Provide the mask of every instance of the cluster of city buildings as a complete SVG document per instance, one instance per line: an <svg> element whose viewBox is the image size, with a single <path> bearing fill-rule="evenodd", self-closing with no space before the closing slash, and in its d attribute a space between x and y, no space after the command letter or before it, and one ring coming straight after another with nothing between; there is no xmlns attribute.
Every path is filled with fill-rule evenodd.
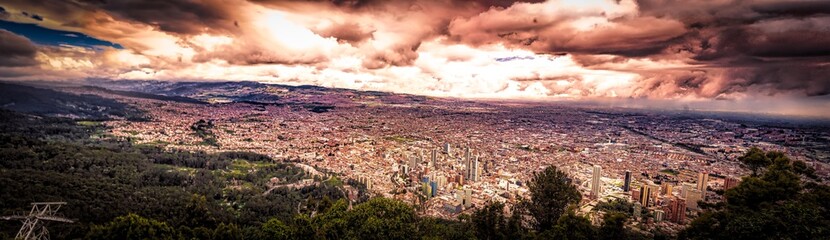
<svg viewBox="0 0 830 240"><path fill-rule="evenodd" d="M709 190L734 187L740 176L747 175L736 158L752 147L783 151L798 160L805 160L824 178L830 175L827 165L828 133L808 128L778 128L766 125L751 125L730 121L673 116L669 114L631 113L613 110L591 109L552 105L545 106L504 103L488 103L447 100L430 100L391 104L359 99L349 105L337 106L327 112L315 112L288 104L267 105L242 103L198 104L121 96L98 92L85 92L116 99L147 111L150 121L113 120L106 123L111 129L108 135L128 139L138 144L158 144L170 148L211 152L228 151L249 151L265 154L281 161L297 162L311 168L358 181L375 195L398 199L417 205L424 215L451 218L493 201L513 204L520 197L529 197L526 183L534 173L552 165L570 174L585 196L582 208L589 212L599 202L617 198L631 200L640 211L633 211L654 224L682 224L697 213L698 201L717 201L722 197ZM211 130L219 146L206 145L189 127L200 120L208 120L214 123Z"/></svg>
<svg viewBox="0 0 830 240"><path fill-rule="evenodd" d="M740 178L735 176L717 177L717 181L710 181L713 176L707 172L697 172L696 178L684 177L678 181L666 181L658 182L641 174L639 180L635 181L636 177L632 175L631 171L625 171L618 179L602 177L602 166L596 165L591 167L590 190L585 194L591 198L583 204L596 204L602 201L610 201L615 198L629 200L633 205L632 214L636 223L642 224L646 226L654 226L659 223L666 227L678 229L689 221L688 216L698 214L700 210L699 203L708 201L712 202L722 200L712 190L728 190L738 185ZM612 184L606 184L606 182L617 182L620 187L618 188ZM611 190L603 190L607 185Z"/></svg>

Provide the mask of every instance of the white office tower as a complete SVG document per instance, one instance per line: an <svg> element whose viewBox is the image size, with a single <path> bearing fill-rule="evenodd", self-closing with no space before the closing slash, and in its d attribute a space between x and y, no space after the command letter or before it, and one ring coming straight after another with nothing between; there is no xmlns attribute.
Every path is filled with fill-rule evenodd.
<svg viewBox="0 0 830 240"><path fill-rule="evenodd" d="M477 182L480 181L481 175L481 168L480 163L477 156L473 159L472 170L471 178L473 182Z"/></svg>
<svg viewBox="0 0 830 240"><path fill-rule="evenodd" d="M444 146L444 151L447 155L451 156L451 147L449 143L445 143Z"/></svg>
<svg viewBox="0 0 830 240"><path fill-rule="evenodd" d="M654 220L655 222L659 222L663 220L665 216L665 212L663 210L659 210L659 209L654 211Z"/></svg>
<svg viewBox="0 0 830 240"><path fill-rule="evenodd" d="M413 156L410 156L410 161L409 163L410 167L410 171L414 171L416 170L418 165L417 161L417 157Z"/></svg>
<svg viewBox="0 0 830 240"><path fill-rule="evenodd" d="M435 181L439 188L445 188L447 184L447 178L445 176L441 175L438 176L434 178L436 179Z"/></svg>
<svg viewBox="0 0 830 240"><path fill-rule="evenodd" d="M593 168L593 173L591 189L591 196L595 198L599 197L602 190L601 173L602 169L600 165L595 165Z"/></svg>
<svg viewBox="0 0 830 240"><path fill-rule="evenodd" d="M709 174L706 172L703 172L699 173L697 184L697 189L702 192L706 192L707 186L708 186Z"/></svg>

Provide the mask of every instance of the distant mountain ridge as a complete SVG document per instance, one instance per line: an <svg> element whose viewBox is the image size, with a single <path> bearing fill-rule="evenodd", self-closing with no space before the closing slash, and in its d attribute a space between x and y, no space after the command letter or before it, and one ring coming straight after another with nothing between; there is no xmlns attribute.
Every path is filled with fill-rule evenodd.
<svg viewBox="0 0 830 240"><path fill-rule="evenodd" d="M137 92L166 96L184 97L212 103L231 102L240 102L274 104L295 104L299 103L347 105L354 104L354 100L365 99L371 99L386 103L405 103L426 101L427 97L407 94L400 94L376 91L366 91L305 85L297 86L270 84L248 81L195 82L164 81L146 80L119 80L91 79L86 82L91 85L113 90Z"/></svg>
<svg viewBox="0 0 830 240"><path fill-rule="evenodd" d="M54 116L67 117L75 119L98 120L106 120L116 118L122 118L132 120L145 120L144 112L124 103L94 95L86 94L75 94L43 88L11 83L0 82L0 108L20 112L46 116Z"/></svg>

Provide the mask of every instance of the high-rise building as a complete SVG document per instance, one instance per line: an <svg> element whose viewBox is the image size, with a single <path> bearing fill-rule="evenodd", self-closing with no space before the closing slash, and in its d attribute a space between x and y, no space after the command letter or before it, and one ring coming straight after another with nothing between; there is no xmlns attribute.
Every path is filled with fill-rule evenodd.
<svg viewBox="0 0 830 240"><path fill-rule="evenodd" d="M674 198L669 202L670 213L669 217L670 221L677 223L682 223L685 221L686 217L686 200L683 198Z"/></svg>
<svg viewBox="0 0 830 240"><path fill-rule="evenodd" d="M639 220L641 216L642 210L642 206L639 202L635 202L634 204L633 211L633 216L635 220Z"/></svg>
<svg viewBox="0 0 830 240"><path fill-rule="evenodd" d="M481 180L481 168L480 163L478 159L478 157L477 155L474 159L472 177L474 182L477 182Z"/></svg>
<svg viewBox="0 0 830 240"><path fill-rule="evenodd" d="M441 175L435 177L435 182L436 182L438 187L441 188L442 188L446 187L447 183L447 178L445 176Z"/></svg>
<svg viewBox="0 0 830 240"><path fill-rule="evenodd" d="M695 184L689 183L683 183L682 185L681 192L680 196L683 198L688 198L688 193L697 188Z"/></svg>
<svg viewBox="0 0 830 240"><path fill-rule="evenodd" d="M467 208L471 207L472 205L471 198L472 200L472 190L468 188L466 189L464 189L464 207Z"/></svg>
<svg viewBox="0 0 830 240"><path fill-rule="evenodd" d="M648 207L652 205L656 201L657 195L659 191L659 186L651 182L647 182L642 188L641 186L640 194L640 198L639 200L642 205L647 208Z"/></svg>
<svg viewBox="0 0 830 240"><path fill-rule="evenodd" d="M686 201L686 205L688 209L694 210L698 209L698 201L702 200L704 192L702 192L696 189L691 189L686 195L685 199Z"/></svg>
<svg viewBox="0 0 830 240"><path fill-rule="evenodd" d="M654 220L655 222L659 222L663 220L665 216L665 212L663 210L659 210L659 209L654 211Z"/></svg>
<svg viewBox="0 0 830 240"><path fill-rule="evenodd" d="M444 151L447 155L452 156L451 152L451 148L450 143L445 143L443 147L444 147Z"/></svg>
<svg viewBox="0 0 830 240"><path fill-rule="evenodd" d="M630 191L631 177L631 172L627 170L626 169L624 176L624 178L623 191L626 192Z"/></svg>
<svg viewBox="0 0 830 240"><path fill-rule="evenodd" d="M467 179L471 182L475 182L480 181L481 167L477 157L472 157L472 159L470 160L466 169L468 174Z"/></svg>
<svg viewBox="0 0 830 240"><path fill-rule="evenodd" d="M661 186L661 194L665 196L671 196L672 194L672 187L671 183L667 182L663 182Z"/></svg>
<svg viewBox="0 0 830 240"><path fill-rule="evenodd" d="M473 157L470 152L468 147L465 154L465 167L464 174L465 178L470 182L475 182L480 181L481 173L481 165L479 161L477 156Z"/></svg>
<svg viewBox="0 0 830 240"><path fill-rule="evenodd" d="M651 197L650 188L646 185L645 185L641 187L639 193L639 201L642 206L647 208L650 204L649 203L650 195Z"/></svg>
<svg viewBox="0 0 830 240"><path fill-rule="evenodd" d="M428 184L430 185L430 193L431 193L430 197L435 197L437 195L438 187L436 182L432 181Z"/></svg>
<svg viewBox="0 0 830 240"><path fill-rule="evenodd" d="M601 174L602 168L598 165L594 165L593 168L593 173L591 191L591 196L594 198L599 198L602 190Z"/></svg>
<svg viewBox="0 0 830 240"><path fill-rule="evenodd" d="M698 174L697 189L702 192L706 192L708 186L709 174L706 172L702 172Z"/></svg>
<svg viewBox="0 0 830 240"><path fill-rule="evenodd" d="M365 185L367 189L372 189L372 182L370 178L363 176L358 176L357 181Z"/></svg>
<svg viewBox="0 0 830 240"><path fill-rule="evenodd" d="M650 197L649 202L650 200L651 204L656 205L657 203L658 197L660 190L660 185L658 185L652 182L649 182L648 186L650 189Z"/></svg>
<svg viewBox="0 0 830 240"><path fill-rule="evenodd" d="M417 157L415 156L410 156L409 163L410 172L411 171L416 171L418 166Z"/></svg>
<svg viewBox="0 0 830 240"><path fill-rule="evenodd" d="M465 147L465 151L464 156L465 161L469 161L468 162L472 160L471 157L471 149L469 147Z"/></svg>
<svg viewBox="0 0 830 240"><path fill-rule="evenodd" d="M734 177L727 177L725 180L724 186L724 190L727 190L736 187L740 181L740 180Z"/></svg>
<svg viewBox="0 0 830 240"><path fill-rule="evenodd" d="M431 159L430 159L432 167L437 167L437 150L435 149L433 149L431 153Z"/></svg>
<svg viewBox="0 0 830 240"><path fill-rule="evenodd" d="M640 190L636 189L632 189L631 191L631 195L632 201L639 203L640 201Z"/></svg>

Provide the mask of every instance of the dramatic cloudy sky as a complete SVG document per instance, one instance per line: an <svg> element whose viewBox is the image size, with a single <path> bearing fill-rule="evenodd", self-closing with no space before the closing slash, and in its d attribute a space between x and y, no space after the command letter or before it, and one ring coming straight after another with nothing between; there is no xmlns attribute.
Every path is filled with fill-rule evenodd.
<svg viewBox="0 0 830 240"><path fill-rule="evenodd" d="M826 99L830 91L830 0L703 0L565 0L561 1L453 0L7 0L0 4L0 78L7 80L66 80L92 78L183 80L240 80L392 91L439 96L498 98L528 98L723 99Z"/></svg>

